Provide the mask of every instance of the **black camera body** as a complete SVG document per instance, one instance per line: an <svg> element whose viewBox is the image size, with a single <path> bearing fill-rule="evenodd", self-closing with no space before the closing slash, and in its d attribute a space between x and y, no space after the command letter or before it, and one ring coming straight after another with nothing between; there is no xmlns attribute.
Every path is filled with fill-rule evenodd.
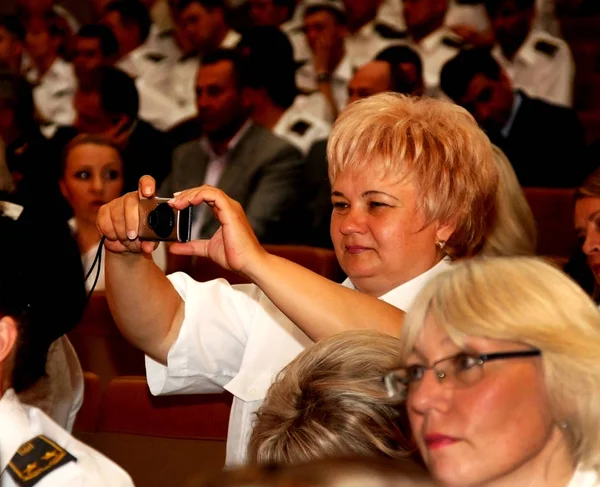
<svg viewBox="0 0 600 487"><path fill-rule="evenodd" d="M192 210L191 206L181 210L173 208L168 204L168 198L155 198L140 200L139 213L140 219L138 233L140 240L161 241L169 241L188 242L191 238Z"/></svg>

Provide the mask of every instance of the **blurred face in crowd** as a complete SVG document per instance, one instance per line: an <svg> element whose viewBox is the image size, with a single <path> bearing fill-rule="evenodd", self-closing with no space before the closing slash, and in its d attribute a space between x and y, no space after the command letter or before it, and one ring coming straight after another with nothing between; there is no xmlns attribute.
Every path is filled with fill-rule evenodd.
<svg viewBox="0 0 600 487"><path fill-rule="evenodd" d="M423 35L439 27L439 23L442 21L446 14L448 6L448 0L403 0L403 12L406 25L409 32L417 32Z"/></svg>
<svg viewBox="0 0 600 487"><path fill-rule="evenodd" d="M84 221L89 224L95 224L98 211L101 206L120 196L123 188L123 173L122 162L119 154L113 147L89 143L83 143L73 148L66 157L64 170L60 183L61 192L73 210L75 218L80 221Z"/></svg>
<svg viewBox="0 0 600 487"><path fill-rule="evenodd" d="M387 91L391 89L391 69L389 63L382 61L371 61L357 70L350 81L348 87L348 104L360 99L368 97L375 94Z"/></svg>
<svg viewBox="0 0 600 487"><path fill-rule="evenodd" d="M288 16L288 10L286 6L275 5L274 0L248 0L249 6L250 7L249 14L253 25L258 26L279 26L287 20Z"/></svg>
<svg viewBox="0 0 600 487"><path fill-rule="evenodd" d="M224 22L223 13L219 8L212 9L208 9L196 2L192 2L180 12L179 21L183 34L194 49L198 52L204 52L218 47L220 41L219 34L224 27Z"/></svg>
<svg viewBox="0 0 600 487"><path fill-rule="evenodd" d="M495 37L507 55L511 58L522 44L528 35L534 18L535 10L533 4L529 9L519 5L517 1L513 0L505 0L500 2L497 8L488 11Z"/></svg>
<svg viewBox="0 0 600 487"><path fill-rule="evenodd" d="M358 290L377 297L427 271L441 259L435 243L436 239L445 240L453 233L451 229L441 228L436 221L425 226L426 218L418 206L418 190L412 182L378 174L381 171L343 171L332 184L332 198L331 237L338 260L342 268Z"/></svg>
<svg viewBox="0 0 600 487"><path fill-rule="evenodd" d="M108 60L106 60L102 52L100 40L99 38L84 37L75 37L74 44L73 65L78 79L81 80L82 78L89 77L93 71L101 66L108 64Z"/></svg>
<svg viewBox="0 0 600 487"><path fill-rule="evenodd" d="M588 264L594 275L596 282L600 285L600 198L596 197L584 197L576 201L574 211L575 229L580 242L582 250L586 256Z"/></svg>
<svg viewBox="0 0 600 487"><path fill-rule="evenodd" d="M341 49L347 32L346 26L340 24L333 13L326 10L319 10L308 14L304 18L304 25L303 29L310 47L314 53L317 49L317 42L324 42L330 45L335 49Z"/></svg>
<svg viewBox="0 0 600 487"><path fill-rule="evenodd" d="M25 46L28 53L33 59L40 60L50 58L55 56L61 40L50 35L47 24L42 18L36 17L29 20L26 26Z"/></svg>
<svg viewBox="0 0 600 487"><path fill-rule="evenodd" d="M100 94L96 91L87 91L77 90L74 99L74 104L77 115L74 125L80 133L99 134L106 133L113 125L111 118L102 110Z"/></svg>
<svg viewBox="0 0 600 487"><path fill-rule="evenodd" d="M427 369L418 381L409 386L406 402L407 411L416 442L424 460L436 483L445 487L507 485L523 485L523 477L542 477L559 446L566 447L566 441L554 419L548 397L541 357L533 356L490 361L467 369L463 366L460 381L448 363L440 364L435 369L448 372L443 379L438 379L434 371ZM531 350L530 346L520 343L476 337L465 337L465 344L460 349L429 315L411 352L406 361L407 366L430 366L443 359L462 353L476 356L480 354ZM465 357L460 363L468 363Z"/></svg>
<svg viewBox="0 0 600 487"><path fill-rule="evenodd" d="M104 14L101 22L111 29L118 43L120 56L124 56L141 44L141 35L138 28L131 25L125 25L122 20L121 16L118 12L112 11Z"/></svg>
<svg viewBox="0 0 600 487"><path fill-rule="evenodd" d="M485 130L496 131L501 130L509 120L513 106L514 96L512 89L511 83L505 74L501 73L499 79L495 80L480 73L475 76L470 82L466 91L459 104L468 110Z"/></svg>
<svg viewBox="0 0 600 487"><path fill-rule="evenodd" d="M217 139L226 138L236 132L244 121L247 114L245 95L238 85L232 61L223 60L213 64L201 65L198 70L196 82L196 99L199 117L203 131L208 137Z"/></svg>
<svg viewBox="0 0 600 487"><path fill-rule="evenodd" d="M20 39L19 39L4 27L0 26L0 62L5 64L12 70L16 70L19 68L21 57L23 50L23 44Z"/></svg>
<svg viewBox="0 0 600 487"><path fill-rule="evenodd" d="M109 4L111 0L90 0L90 4L93 12L95 16L95 18L99 19L103 17L105 7Z"/></svg>
<svg viewBox="0 0 600 487"><path fill-rule="evenodd" d="M383 0L372 0L368 1L362 0L343 0L344 5L350 28L354 31L361 27L361 26L374 19Z"/></svg>

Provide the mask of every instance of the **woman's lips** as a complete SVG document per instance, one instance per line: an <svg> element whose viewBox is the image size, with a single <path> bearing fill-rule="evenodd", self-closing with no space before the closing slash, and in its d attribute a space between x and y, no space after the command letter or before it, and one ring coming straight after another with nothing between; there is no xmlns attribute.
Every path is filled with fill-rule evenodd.
<svg viewBox="0 0 600 487"><path fill-rule="evenodd" d="M430 450L443 448L451 445L457 442L457 439L443 434L433 433L434 434L429 434L425 436L425 442L427 446Z"/></svg>
<svg viewBox="0 0 600 487"><path fill-rule="evenodd" d="M350 246L346 246L346 252L350 254L359 254L369 250L367 247L360 246L356 245L352 245Z"/></svg>

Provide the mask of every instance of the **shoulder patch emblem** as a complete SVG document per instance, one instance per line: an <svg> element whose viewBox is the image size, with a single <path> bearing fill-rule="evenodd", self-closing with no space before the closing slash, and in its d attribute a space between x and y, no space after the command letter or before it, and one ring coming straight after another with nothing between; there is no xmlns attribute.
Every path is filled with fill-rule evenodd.
<svg viewBox="0 0 600 487"><path fill-rule="evenodd" d="M536 50L551 57L555 55L558 50L558 46L550 42L542 40L540 40L534 46Z"/></svg>
<svg viewBox="0 0 600 487"><path fill-rule="evenodd" d="M48 438L42 435L39 435L20 446L16 453L10 461L8 465L7 470L17 485L27 487L32 487L49 473L66 464L72 461L76 461L75 457Z"/></svg>
<svg viewBox="0 0 600 487"><path fill-rule="evenodd" d="M291 131L303 136L306 132L306 131L313 125L308 122L302 120L298 120L300 121L295 122L290 128Z"/></svg>

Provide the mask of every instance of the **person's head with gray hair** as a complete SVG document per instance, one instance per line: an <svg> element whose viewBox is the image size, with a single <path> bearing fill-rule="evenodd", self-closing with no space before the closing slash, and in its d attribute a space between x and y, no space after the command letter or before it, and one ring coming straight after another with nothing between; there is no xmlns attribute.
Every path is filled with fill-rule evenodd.
<svg viewBox="0 0 600 487"><path fill-rule="evenodd" d="M596 397L600 386L600 314L594 302L577 284L558 268L537 257L479 257L454 264L451 269L437 275L425 286L407 315L401 338L401 367L392 371L385 377L390 393L405 400L412 431L424 462L439 486L546 485L597 485L600 468L600 443L597 432L600 426L600 408Z"/></svg>
<svg viewBox="0 0 600 487"><path fill-rule="evenodd" d="M264 402L258 411L248 449L249 462L262 464L277 462L293 464L319 458L347 455L385 456L395 458L406 457L413 446L402 431L403 415L396 400L390 400L381 378L382 373L397 364L400 344L397 338L366 330L339 334L319 342L304 351L282 370L268 391Z"/></svg>

